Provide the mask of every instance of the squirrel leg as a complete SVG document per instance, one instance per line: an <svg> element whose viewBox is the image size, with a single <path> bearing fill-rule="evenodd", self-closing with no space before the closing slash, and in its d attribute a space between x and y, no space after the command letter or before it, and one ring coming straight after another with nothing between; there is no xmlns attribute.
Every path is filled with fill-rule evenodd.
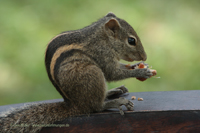
<svg viewBox="0 0 200 133"><path fill-rule="evenodd" d="M106 96L107 98L114 95L118 95L123 94L128 92L128 89L123 85L121 86L116 88L110 89L112 90L107 91Z"/></svg>
<svg viewBox="0 0 200 133"><path fill-rule="evenodd" d="M122 97L120 97L120 98L109 101L104 102L103 110L109 109L112 108L118 108L121 115L124 115L124 113L121 106L124 105L125 105L128 110L133 110L134 104L130 101L129 100Z"/></svg>

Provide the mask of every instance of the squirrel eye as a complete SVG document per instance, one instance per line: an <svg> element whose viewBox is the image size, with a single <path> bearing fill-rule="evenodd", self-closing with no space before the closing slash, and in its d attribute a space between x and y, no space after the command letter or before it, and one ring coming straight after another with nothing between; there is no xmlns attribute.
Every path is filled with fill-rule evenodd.
<svg viewBox="0 0 200 133"><path fill-rule="evenodd" d="M129 37L128 39L128 43L131 45L136 46L136 43L135 38Z"/></svg>

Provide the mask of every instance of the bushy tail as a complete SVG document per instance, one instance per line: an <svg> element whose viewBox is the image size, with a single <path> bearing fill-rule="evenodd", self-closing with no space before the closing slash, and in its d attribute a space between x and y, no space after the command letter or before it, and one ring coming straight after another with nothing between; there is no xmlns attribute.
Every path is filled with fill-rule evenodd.
<svg viewBox="0 0 200 133"><path fill-rule="evenodd" d="M70 116L79 115L80 113L78 109L75 109L75 107L71 107L64 102L60 102L56 103L49 103L35 104L24 107L23 108L14 110L7 114L4 114L4 116L0 116L0 131L1 133L8 132L39 132L43 127L48 126L56 121L60 121Z"/></svg>

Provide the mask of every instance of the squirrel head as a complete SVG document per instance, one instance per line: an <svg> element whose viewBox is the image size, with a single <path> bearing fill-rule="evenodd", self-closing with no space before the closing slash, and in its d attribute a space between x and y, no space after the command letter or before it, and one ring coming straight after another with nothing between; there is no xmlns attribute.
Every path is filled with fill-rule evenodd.
<svg viewBox="0 0 200 133"><path fill-rule="evenodd" d="M134 30L126 21L116 17L115 14L111 13L109 13L105 16L107 20L104 25L104 29L106 34L107 34L109 43L107 44L111 44L119 58L128 61L138 61L143 60L144 62L147 58L147 57L141 42L137 34Z"/></svg>

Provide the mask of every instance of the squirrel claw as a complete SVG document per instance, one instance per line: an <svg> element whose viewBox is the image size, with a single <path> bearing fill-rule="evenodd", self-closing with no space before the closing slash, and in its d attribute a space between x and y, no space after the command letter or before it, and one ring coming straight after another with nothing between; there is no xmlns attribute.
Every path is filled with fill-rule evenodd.
<svg viewBox="0 0 200 133"><path fill-rule="evenodd" d="M132 111L134 106L134 103L130 101L129 100L122 97L120 97L119 100L121 100L122 103L121 104L118 108L119 108L119 111L121 115L124 115L124 113L122 109L121 105L125 105L127 109L127 110Z"/></svg>

